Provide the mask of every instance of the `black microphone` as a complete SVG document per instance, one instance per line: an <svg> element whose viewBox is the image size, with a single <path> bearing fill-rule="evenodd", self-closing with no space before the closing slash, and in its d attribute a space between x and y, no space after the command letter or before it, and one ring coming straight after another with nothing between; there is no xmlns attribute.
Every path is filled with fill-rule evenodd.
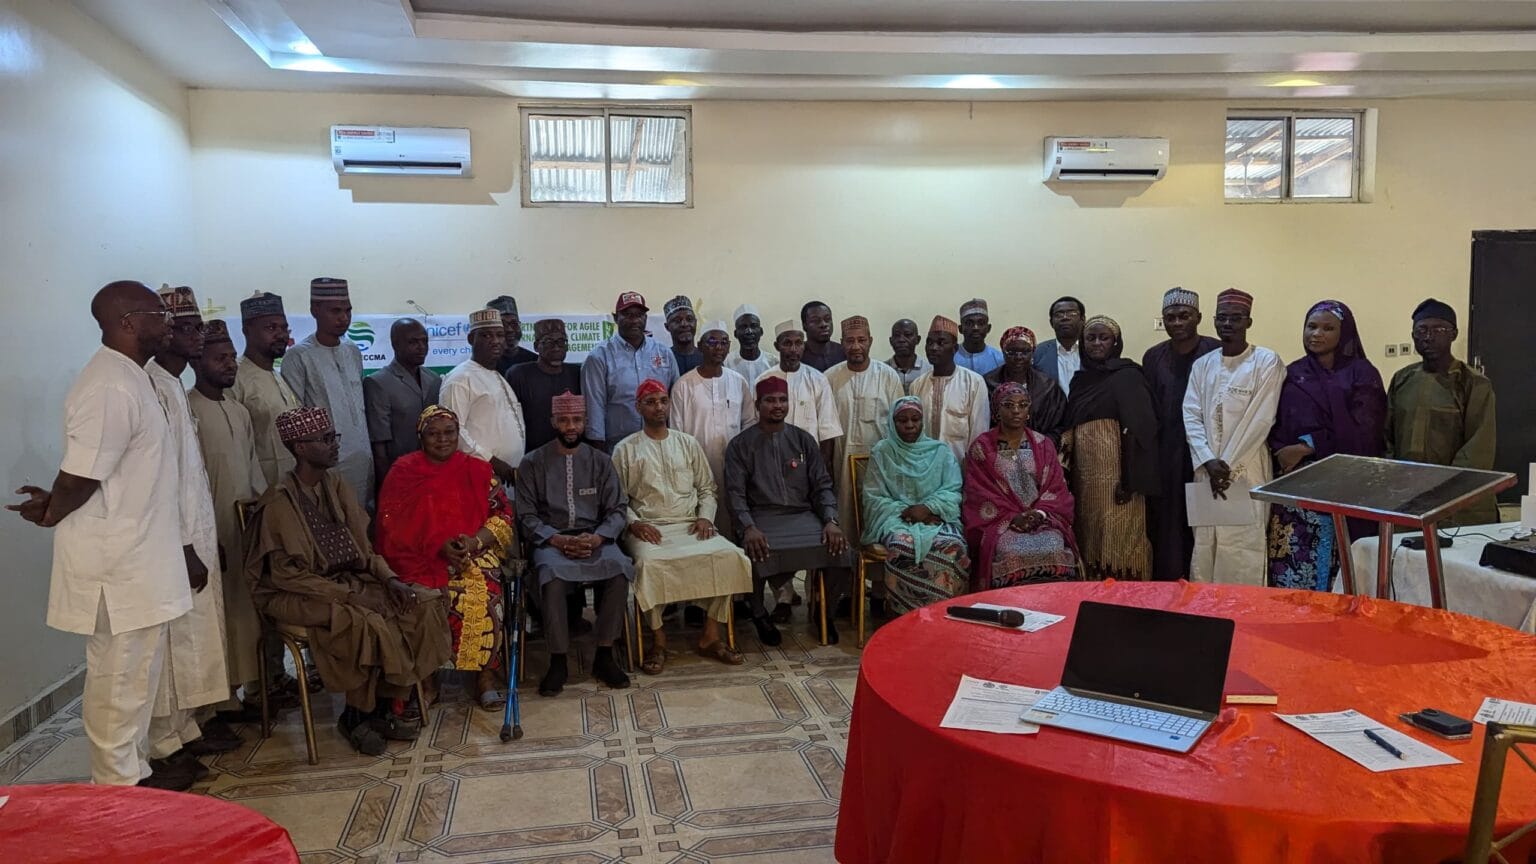
<svg viewBox="0 0 1536 864"><path fill-rule="evenodd" d="M1025 621L1024 613L1014 609L997 609L979 608L971 606L953 605L947 607L947 614L952 617L965 620L997 625L1010 628L1017 628L1023 625Z"/></svg>

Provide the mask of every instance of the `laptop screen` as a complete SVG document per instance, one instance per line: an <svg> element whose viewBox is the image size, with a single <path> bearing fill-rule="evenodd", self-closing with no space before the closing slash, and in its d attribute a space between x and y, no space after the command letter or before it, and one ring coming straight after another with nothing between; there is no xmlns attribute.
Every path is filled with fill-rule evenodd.
<svg viewBox="0 0 1536 864"><path fill-rule="evenodd" d="M1065 687L1154 702L1210 713L1219 712L1234 628L1234 621L1229 619L1086 601L1080 605L1060 683Z"/></svg>

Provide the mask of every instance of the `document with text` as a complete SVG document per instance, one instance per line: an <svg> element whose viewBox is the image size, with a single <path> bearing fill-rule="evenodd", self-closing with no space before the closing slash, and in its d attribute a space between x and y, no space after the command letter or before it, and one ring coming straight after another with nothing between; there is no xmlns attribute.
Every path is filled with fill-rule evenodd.
<svg viewBox="0 0 1536 864"><path fill-rule="evenodd" d="M1457 764L1461 761L1371 718L1351 709L1337 712L1290 715L1274 714L1278 719L1296 728L1333 750L1374 772Z"/></svg>
<svg viewBox="0 0 1536 864"><path fill-rule="evenodd" d="M1039 731L1039 726L1019 720L1020 715L1046 694L1047 690L984 680L962 675L957 691L941 723L940 727L1007 734L1033 734Z"/></svg>

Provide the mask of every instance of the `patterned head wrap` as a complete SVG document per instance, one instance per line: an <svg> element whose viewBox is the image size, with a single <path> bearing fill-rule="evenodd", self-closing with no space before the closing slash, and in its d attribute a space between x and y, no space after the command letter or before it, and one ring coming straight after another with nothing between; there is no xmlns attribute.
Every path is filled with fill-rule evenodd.
<svg viewBox="0 0 1536 864"><path fill-rule="evenodd" d="M425 429L430 421L439 417L448 417L458 423L458 417L456 413L438 404L433 404L427 406L419 415L416 427L418 435L424 434Z"/></svg>
<svg viewBox="0 0 1536 864"><path fill-rule="evenodd" d="M165 283L158 292L162 302L176 319L195 319L200 321L201 317L193 291L190 287L182 286L173 288Z"/></svg>
<svg viewBox="0 0 1536 864"><path fill-rule="evenodd" d="M933 318L928 331L929 333L940 332L950 333L958 337L959 333L959 328L958 323L944 316L940 315Z"/></svg>
<svg viewBox="0 0 1536 864"><path fill-rule="evenodd" d="M502 313L498 310L491 308L486 308L473 311L469 317L469 332L473 333L478 330L487 329L502 329Z"/></svg>
<svg viewBox="0 0 1536 864"><path fill-rule="evenodd" d="M575 395L568 390L552 398L551 403L551 416L566 415L574 415L585 416L586 412L585 402L583 396Z"/></svg>
<svg viewBox="0 0 1536 864"><path fill-rule="evenodd" d="M988 304L984 299L976 298L968 301L960 307L959 314L962 320L966 317L974 314L987 315L989 314Z"/></svg>
<svg viewBox="0 0 1536 864"><path fill-rule="evenodd" d="M999 343L1002 348L1006 349L1009 344L1021 340L1027 342L1031 349L1036 348L1036 336L1028 327L1016 326L1005 331Z"/></svg>
<svg viewBox="0 0 1536 864"><path fill-rule="evenodd" d="M285 314L282 299L279 295L268 292L257 291L251 296L241 301L240 308L242 323L249 322L254 319L262 317Z"/></svg>
<svg viewBox="0 0 1536 864"><path fill-rule="evenodd" d="M328 412L323 408L305 406L284 411L275 418L275 423L281 442L286 443L322 435L334 431L334 425Z"/></svg>
<svg viewBox="0 0 1536 864"><path fill-rule="evenodd" d="M1103 325L1111 331L1118 341L1122 336L1120 325L1113 319L1104 315L1097 315L1088 319L1084 325L1084 332L1095 324Z"/></svg>
<svg viewBox="0 0 1536 864"><path fill-rule="evenodd" d="M667 394L667 388L664 383L656 379L648 378L639 385L636 392L636 400L637 404L644 400L647 396L658 393L663 394Z"/></svg>
<svg viewBox="0 0 1536 864"><path fill-rule="evenodd" d="M1455 310L1447 304L1434 298L1430 298L1424 301L1416 307L1412 314L1412 322L1417 322L1426 318L1434 318L1447 321L1453 327L1457 326L1457 318Z"/></svg>
<svg viewBox="0 0 1536 864"><path fill-rule="evenodd" d="M905 396L896 400L892 403L891 416L892 420L899 416L904 412L909 411L915 412L921 417L924 413L924 407L921 398L913 396Z"/></svg>
<svg viewBox="0 0 1536 864"><path fill-rule="evenodd" d="M1186 306L1199 311L1199 293L1180 287L1176 287L1167 291L1163 296L1161 309L1165 310L1173 306Z"/></svg>
<svg viewBox="0 0 1536 864"><path fill-rule="evenodd" d="M226 322L221 319L214 319L205 323L203 331L205 346L211 345L223 342L233 343Z"/></svg>
<svg viewBox="0 0 1536 864"><path fill-rule="evenodd" d="M682 295L678 295L666 302L663 307L664 317L670 319L673 313L684 310L691 312L695 311L692 302L687 296Z"/></svg>
<svg viewBox="0 0 1536 864"><path fill-rule="evenodd" d="M788 396L788 386L787 379L780 375L768 375L759 380L755 386L756 399L762 399L768 395L776 393Z"/></svg>
<svg viewBox="0 0 1536 864"><path fill-rule="evenodd" d="M1235 288L1229 288L1219 293L1217 299L1217 306L1228 305L1239 307L1246 313L1251 311L1254 301L1253 295Z"/></svg>
<svg viewBox="0 0 1536 864"><path fill-rule="evenodd" d="M865 317L855 315L845 319L840 323L840 327L843 338L847 338L851 335L858 335L871 336L871 331L869 321Z"/></svg>
<svg viewBox="0 0 1536 864"><path fill-rule="evenodd" d="M1027 400L1031 397L1028 389L1022 384L1010 381L1005 381L997 386L992 392L991 401L994 406L1001 404L1006 398L1020 396L1024 396Z"/></svg>
<svg viewBox="0 0 1536 864"><path fill-rule="evenodd" d="M327 277L318 277L311 280L310 287L310 301L342 301L349 300L349 287L346 279Z"/></svg>
<svg viewBox="0 0 1536 864"><path fill-rule="evenodd" d="M774 331L775 339L779 336L787 332L795 332L804 333L802 326L798 321L790 320L784 320L775 325Z"/></svg>
<svg viewBox="0 0 1536 864"><path fill-rule="evenodd" d="M503 294L487 302L485 307L496 310L504 315L519 316L519 312L517 302L513 297Z"/></svg>

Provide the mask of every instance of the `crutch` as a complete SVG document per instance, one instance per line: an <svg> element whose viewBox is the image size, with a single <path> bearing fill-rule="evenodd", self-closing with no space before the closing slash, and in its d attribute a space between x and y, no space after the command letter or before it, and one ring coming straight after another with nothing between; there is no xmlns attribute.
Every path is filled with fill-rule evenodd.
<svg viewBox="0 0 1536 864"><path fill-rule="evenodd" d="M507 650L505 654L507 669L508 689L500 738L503 743L522 738L524 733L520 723L520 707L518 697L518 684L519 638L523 624L523 603L522 580L525 562L519 560L511 562L503 574L510 572L510 580L504 579L503 584L504 596L510 599L505 603L509 613L504 624L504 635Z"/></svg>

